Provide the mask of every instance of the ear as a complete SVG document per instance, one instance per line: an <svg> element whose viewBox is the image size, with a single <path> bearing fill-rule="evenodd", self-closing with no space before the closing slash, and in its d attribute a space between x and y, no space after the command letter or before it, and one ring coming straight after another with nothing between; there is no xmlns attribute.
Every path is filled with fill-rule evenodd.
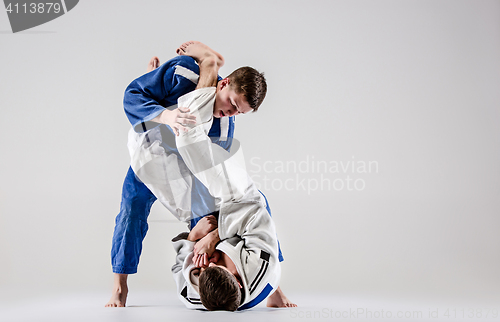
<svg viewBox="0 0 500 322"><path fill-rule="evenodd" d="M229 78L225 78L221 80L218 85L219 89L219 90L223 90L222 89L230 84L230 80Z"/></svg>

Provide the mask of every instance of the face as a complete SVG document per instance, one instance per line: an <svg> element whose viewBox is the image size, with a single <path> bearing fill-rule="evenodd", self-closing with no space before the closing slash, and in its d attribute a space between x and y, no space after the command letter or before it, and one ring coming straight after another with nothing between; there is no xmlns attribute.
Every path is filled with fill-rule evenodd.
<svg viewBox="0 0 500 322"><path fill-rule="evenodd" d="M233 116L234 115L249 113L253 110L248 103L242 94L237 94L235 90L230 85L230 80L226 78L218 82L216 90L216 95L214 107L214 111L213 116L217 118Z"/></svg>

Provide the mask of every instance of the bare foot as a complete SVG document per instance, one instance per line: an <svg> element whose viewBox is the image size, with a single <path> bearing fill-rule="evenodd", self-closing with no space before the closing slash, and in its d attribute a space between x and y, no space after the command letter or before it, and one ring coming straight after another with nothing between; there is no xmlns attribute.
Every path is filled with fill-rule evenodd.
<svg viewBox="0 0 500 322"><path fill-rule="evenodd" d="M220 69L224 64L224 60L223 56L206 45L200 42L196 41L189 41L182 44L176 51L178 55L184 55L192 57L200 64L207 58L215 58L217 64Z"/></svg>
<svg viewBox="0 0 500 322"><path fill-rule="evenodd" d="M160 63L159 58L155 56L149 61L147 68L147 72L149 72L159 67Z"/></svg>
<svg viewBox="0 0 500 322"><path fill-rule="evenodd" d="M293 303L285 296L280 287L278 287L276 291L268 298L266 307L276 307L280 308L287 307L297 307L297 305Z"/></svg>
<svg viewBox="0 0 500 322"><path fill-rule="evenodd" d="M127 282L128 274L120 274L114 273L114 280L113 293L111 298L105 306L106 307L126 307L126 301L128 293L128 289Z"/></svg>
<svg viewBox="0 0 500 322"><path fill-rule="evenodd" d="M111 298L105 306L106 307L124 307L126 306L126 302L128 291L129 290L115 290Z"/></svg>

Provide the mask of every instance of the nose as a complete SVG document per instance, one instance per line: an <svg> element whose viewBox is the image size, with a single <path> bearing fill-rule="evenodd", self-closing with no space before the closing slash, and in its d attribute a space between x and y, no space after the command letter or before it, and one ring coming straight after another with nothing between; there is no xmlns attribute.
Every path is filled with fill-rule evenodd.
<svg viewBox="0 0 500 322"><path fill-rule="evenodd" d="M228 116L233 116L237 114L238 113L236 108L232 107L230 107L226 112L225 114Z"/></svg>
<svg viewBox="0 0 500 322"><path fill-rule="evenodd" d="M216 264L212 262L210 262L208 266L208 267L212 267L217 265Z"/></svg>

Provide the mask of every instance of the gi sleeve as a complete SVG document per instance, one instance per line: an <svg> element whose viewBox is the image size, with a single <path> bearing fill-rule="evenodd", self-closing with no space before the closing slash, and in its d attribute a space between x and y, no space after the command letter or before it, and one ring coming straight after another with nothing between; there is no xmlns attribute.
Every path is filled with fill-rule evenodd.
<svg viewBox="0 0 500 322"><path fill-rule="evenodd" d="M158 125L158 124L149 122L164 111L166 107L175 105L178 97L188 92L193 90L196 86L199 69L193 58L185 56L180 56L167 62L156 69L132 81L126 89L123 102L126 115L136 132L143 132Z"/></svg>
<svg viewBox="0 0 500 322"><path fill-rule="evenodd" d="M255 247L259 248L266 247L271 251L277 248L276 231L274 222L265 209L260 203L254 202L245 202L226 205L220 211L221 220L219 222L219 236L221 240L229 238L234 236L238 236L245 241L245 246L251 248Z"/></svg>
<svg viewBox="0 0 500 322"><path fill-rule="evenodd" d="M208 189L211 195L217 199L220 204L237 201L242 199L251 195L259 200L260 196L249 176L246 170L244 156L240 145L236 146L237 141L233 141L230 153L219 145L213 143L211 139L207 136L207 124L209 124L209 117L213 110L213 106L215 99L215 89L207 88L200 88L179 98L179 105L189 107L193 114L197 116L199 123L187 132L182 132L176 139L176 143L179 151L185 163L198 180Z"/></svg>
<svg viewBox="0 0 500 322"><path fill-rule="evenodd" d="M187 232L180 234L171 240L177 254L175 263L172 267L173 276L176 283L178 298L185 304L187 308L194 309L204 309L200 299L199 295L188 280L189 273L193 266L190 262L191 261L195 242L187 240L188 234Z"/></svg>
<svg viewBox="0 0 500 322"><path fill-rule="evenodd" d="M233 240L241 239L242 248L239 254L246 278L245 289L247 293L245 304L239 309L244 309L252 307L256 305L272 293L272 290L278 287L281 274L281 269L278 256L278 243L276 237L276 232L274 223L264 206L260 203L246 202L241 203L235 203L221 209L219 216L219 235L221 239L228 242L222 243L218 246L221 251L228 253L231 249L227 249Z"/></svg>
<svg viewBox="0 0 500 322"><path fill-rule="evenodd" d="M181 271L185 260L188 255L194 250L194 246L195 242L187 240L189 233L185 232L180 234L172 239L172 243L175 251L176 251L176 262L172 268L172 272L175 274Z"/></svg>

